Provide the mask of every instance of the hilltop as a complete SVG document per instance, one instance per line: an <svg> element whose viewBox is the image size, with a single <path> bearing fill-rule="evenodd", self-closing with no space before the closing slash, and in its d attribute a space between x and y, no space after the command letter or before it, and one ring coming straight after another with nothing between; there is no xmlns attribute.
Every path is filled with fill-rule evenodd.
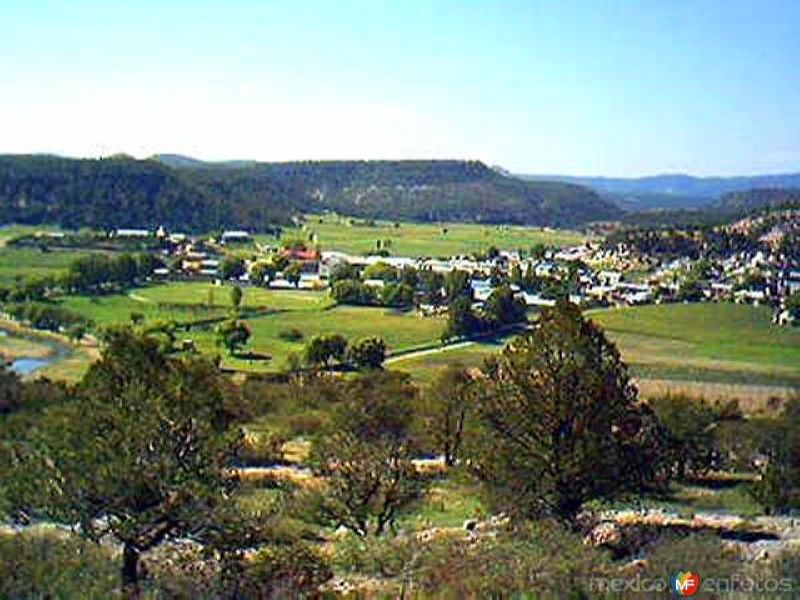
<svg viewBox="0 0 800 600"><path fill-rule="evenodd" d="M199 231L229 226L260 230L289 222L292 216L301 212L333 210L346 215L393 220L505 223L566 227L618 217L622 211L596 193L581 186L550 182L527 182L500 174L477 161L352 161L265 163L242 161L210 163L176 155L159 155L149 160L136 160L123 155L98 160L65 158L39 155L0 156L0 222L31 224L51 223L67 227L152 227L159 224Z"/></svg>

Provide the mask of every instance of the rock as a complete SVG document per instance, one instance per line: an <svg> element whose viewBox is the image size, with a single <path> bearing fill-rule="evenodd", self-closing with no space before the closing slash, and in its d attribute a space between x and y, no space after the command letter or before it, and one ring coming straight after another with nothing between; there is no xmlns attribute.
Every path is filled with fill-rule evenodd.
<svg viewBox="0 0 800 600"><path fill-rule="evenodd" d="M603 522L594 527L589 533L584 540L584 544L596 546L611 546L619 544L622 540L622 534L618 525L612 522Z"/></svg>

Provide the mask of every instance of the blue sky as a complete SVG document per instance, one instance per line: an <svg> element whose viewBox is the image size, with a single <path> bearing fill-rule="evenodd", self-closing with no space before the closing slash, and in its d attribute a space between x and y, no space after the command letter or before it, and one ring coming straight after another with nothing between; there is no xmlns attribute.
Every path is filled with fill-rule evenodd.
<svg viewBox="0 0 800 600"><path fill-rule="evenodd" d="M0 152L51 152L85 157L125 151L141 157L157 152L179 152L207 159L252 158L263 160L383 158L474 158L518 172L629 176L680 171L695 174L741 174L800 171L800 2L713 0L495 2L397 0L393 2L150 1L4 0L0 12Z"/></svg>

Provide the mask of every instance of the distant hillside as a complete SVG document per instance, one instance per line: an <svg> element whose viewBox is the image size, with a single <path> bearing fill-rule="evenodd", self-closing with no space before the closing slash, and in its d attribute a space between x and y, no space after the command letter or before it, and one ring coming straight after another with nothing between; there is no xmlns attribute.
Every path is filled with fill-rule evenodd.
<svg viewBox="0 0 800 600"><path fill-rule="evenodd" d="M683 174L663 175L635 178L580 177L551 175L537 176L520 175L525 179L531 179L568 182L590 187L602 195L617 202L627 210L700 208L709 205L725 194L757 188L800 188L800 173L756 176L716 177L695 177Z"/></svg>
<svg viewBox="0 0 800 600"><path fill-rule="evenodd" d="M87 226L97 228L156 226L161 223L170 227L197 229L205 228L214 222L214 215L219 214L217 202L203 190L188 183L174 171L155 162L135 160L123 157L100 160L77 160L51 156L0 156L0 223L14 222L31 224L52 223L74 228Z"/></svg>
<svg viewBox="0 0 800 600"><path fill-rule="evenodd" d="M712 208L724 211L744 213L755 210L791 206L800 206L800 189L763 188L729 193L723 196Z"/></svg>
<svg viewBox="0 0 800 600"><path fill-rule="evenodd" d="M629 213L622 219L625 224L644 227L657 227L713 225L731 222L746 216L770 209L793 207L800 207L800 189L762 188L728 193L702 209L657 210Z"/></svg>
<svg viewBox="0 0 800 600"><path fill-rule="evenodd" d="M371 218L426 221L466 221L564 226L577 226L590 221L616 218L622 213L616 206L581 186L551 182L526 182L500 174L478 161L413 161L352 161L261 163L237 169L208 164L203 167L182 169L196 182L247 203L265 187L279 185L293 199L299 199L300 203L292 203L299 211L334 210L342 213Z"/></svg>
<svg viewBox="0 0 800 600"><path fill-rule="evenodd" d="M198 231L235 226L259 231L288 221L293 214L329 210L361 217L400 220L439 221L466 221L575 227L590 221L619 218L620 209L582 186L552 182L527 182L499 174L478 161L356 161L257 163L243 161L208 163L176 155L158 155L155 160L136 160L123 156L99 160L70 159L47 156L0 156L0 223L54 223L70 227L153 227L159 224Z"/></svg>

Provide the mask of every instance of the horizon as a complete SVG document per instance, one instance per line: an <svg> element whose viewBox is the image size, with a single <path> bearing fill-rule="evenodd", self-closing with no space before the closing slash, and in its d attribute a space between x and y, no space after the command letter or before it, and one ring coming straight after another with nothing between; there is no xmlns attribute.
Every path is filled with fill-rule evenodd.
<svg viewBox="0 0 800 600"><path fill-rule="evenodd" d="M258 3L250 0L120 4L80 0L71 3L11 4L0 26L0 66L4 73L1 153L101 157L123 152L141 159L164 151L214 161L288 162L301 160L479 160L517 174L623 178L684 174L696 177L760 176L800 172L800 74L793 64L800 53L800 4L777 0L757 4L743 1L623 3L610 7L580 1L562 5L515 1L469 4L447 1L394 4L359 2Z"/></svg>

